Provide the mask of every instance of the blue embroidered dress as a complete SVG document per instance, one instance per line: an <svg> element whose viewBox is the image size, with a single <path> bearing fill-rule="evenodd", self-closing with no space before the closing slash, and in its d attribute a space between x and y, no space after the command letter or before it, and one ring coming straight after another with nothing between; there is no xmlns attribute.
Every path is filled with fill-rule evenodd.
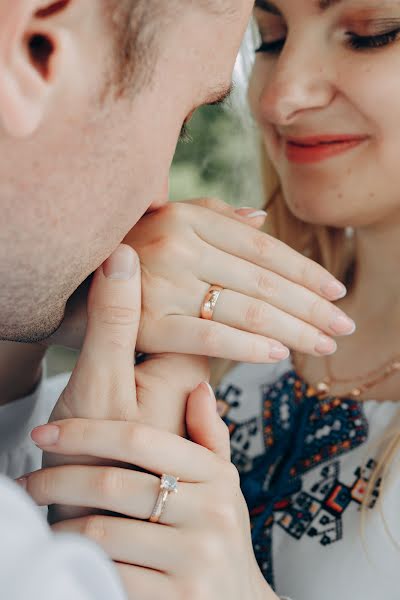
<svg viewBox="0 0 400 600"><path fill-rule="evenodd" d="M263 574L280 595L289 596L295 600L396 600L400 599L400 471L386 482L384 498L379 503L379 480L373 490L363 535L360 508L368 488L377 453L377 445L399 410L400 404L392 402L359 402L353 399L321 398L297 375L290 362L279 365L240 365L226 377L217 393L220 409L230 429L233 460L241 473L242 489L250 510L254 549ZM385 521L390 532L385 531Z"/></svg>

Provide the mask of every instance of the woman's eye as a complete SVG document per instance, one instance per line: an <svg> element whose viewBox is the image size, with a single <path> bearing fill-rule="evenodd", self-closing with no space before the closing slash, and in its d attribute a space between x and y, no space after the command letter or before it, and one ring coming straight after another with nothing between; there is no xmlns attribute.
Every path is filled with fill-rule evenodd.
<svg viewBox="0 0 400 600"><path fill-rule="evenodd" d="M256 53L262 53L277 54L281 52L285 44L286 40L287 39L284 38L270 42L262 42L260 46L256 49Z"/></svg>
<svg viewBox="0 0 400 600"><path fill-rule="evenodd" d="M348 39L348 43L351 48L355 50L364 50L378 48L383 47L395 42L399 38L400 32L400 27L395 30L375 36L362 36L352 33L347 33Z"/></svg>

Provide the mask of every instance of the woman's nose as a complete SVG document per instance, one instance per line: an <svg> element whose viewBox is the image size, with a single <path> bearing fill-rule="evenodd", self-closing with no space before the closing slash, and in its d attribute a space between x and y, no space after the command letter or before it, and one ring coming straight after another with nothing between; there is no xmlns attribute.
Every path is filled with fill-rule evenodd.
<svg viewBox="0 0 400 600"><path fill-rule="evenodd" d="M317 53L301 51L295 47L291 50L285 48L273 67L269 72L259 99L260 104L259 108L262 118L278 126L286 126L292 124L305 111L321 109L330 104L335 94L335 89L332 79L329 74L327 65L323 63L322 57Z"/></svg>

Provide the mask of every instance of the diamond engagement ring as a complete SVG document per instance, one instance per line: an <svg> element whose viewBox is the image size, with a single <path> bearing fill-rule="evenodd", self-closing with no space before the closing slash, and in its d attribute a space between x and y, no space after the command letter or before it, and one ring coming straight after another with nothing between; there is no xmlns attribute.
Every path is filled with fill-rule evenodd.
<svg viewBox="0 0 400 600"><path fill-rule="evenodd" d="M212 320L214 311L220 295L224 288L217 285L212 285L209 289L203 301L201 308L201 318L207 320Z"/></svg>
<svg viewBox="0 0 400 600"><path fill-rule="evenodd" d="M157 500L149 520L152 523L158 523L164 511L166 503L168 499L170 493L178 493L178 484L179 478L169 475L163 474L160 483L160 488Z"/></svg>

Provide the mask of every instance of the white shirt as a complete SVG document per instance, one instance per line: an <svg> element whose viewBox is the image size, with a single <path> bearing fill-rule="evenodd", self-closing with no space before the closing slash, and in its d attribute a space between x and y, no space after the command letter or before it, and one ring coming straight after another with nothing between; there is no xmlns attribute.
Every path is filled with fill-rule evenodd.
<svg viewBox="0 0 400 600"><path fill-rule="evenodd" d="M0 408L0 473L0 523L0 598L6 600L126 600L126 596L112 564L98 547L81 537L69 535L53 535L46 522L45 516L12 480L41 467L41 452L30 439L29 433L36 426L46 423L54 405L66 383L68 377L59 377L41 384L35 394Z"/></svg>
<svg viewBox="0 0 400 600"><path fill-rule="evenodd" d="M252 515L253 537L257 558L266 578L280 595L300 600L398 600L400 596L400 465L397 459L375 506L367 510L364 535L362 529L360 505L370 478L378 446L389 426L395 422L400 406L397 402L317 400L305 383L295 375L288 360L280 365L240 365L227 376L218 390L219 402L231 431L233 459L242 475L242 487Z"/></svg>

